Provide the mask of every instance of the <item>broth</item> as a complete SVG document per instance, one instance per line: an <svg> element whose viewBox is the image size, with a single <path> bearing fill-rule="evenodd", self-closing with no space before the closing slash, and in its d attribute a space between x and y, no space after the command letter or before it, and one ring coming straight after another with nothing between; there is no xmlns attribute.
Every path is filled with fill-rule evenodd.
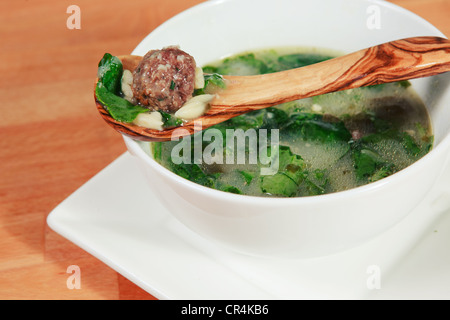
<svg viewBox="0 0 450 320"><path fill-rule="evenodd" d="M398 82L342 91L294 101L239 116L178 141L152 143L153 157L162 165L180 176L205 186L228 192L257 196L296 197L318 195L346 190L382 179L408 166L423 156L431 149L433 139L430 121L426 107L407 81ZM274 72L303 66L332 58L330 54L312 50L308 52L303 49L297 51L281 49L238 54L204 67L204 72L235 75L248 75ZM236 135L236 129L241 129L241 136ZM182 157L185 163L179 163Z"/></svg>

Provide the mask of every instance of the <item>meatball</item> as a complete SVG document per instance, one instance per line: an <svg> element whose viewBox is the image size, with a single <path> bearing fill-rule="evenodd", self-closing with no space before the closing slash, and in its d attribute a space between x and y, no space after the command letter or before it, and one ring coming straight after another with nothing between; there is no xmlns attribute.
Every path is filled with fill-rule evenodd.
<svg viewBox="0 0 450 320"><path fill-rule="evenodd" d="M151 109L159 110L170 113L173 113L182 107L185 102L192 97L194 89L196 62L193 57L176 47L169 47L159 50L152 50L147 53L134 71L132 87L133 95L136 102Z"/></svg>

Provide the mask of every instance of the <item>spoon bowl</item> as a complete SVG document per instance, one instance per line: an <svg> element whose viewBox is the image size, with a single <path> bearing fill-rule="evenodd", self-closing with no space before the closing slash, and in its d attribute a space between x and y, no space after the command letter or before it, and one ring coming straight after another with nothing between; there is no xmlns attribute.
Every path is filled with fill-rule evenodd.
<svg viewBox="0 0 450 320"><path fill-rule="evenodd" d="M143 141L167 141L188 135L248 112L273 106L282 103L323 94L360 87L430 76L450 71L450 41L440 37L413 37L389 42L364 49L339 57L304 67L268 74L249 76L223 76L226 83L226 88L217 93L206 113L199 118L184 123L181 130L177 127L160 130L149 129L129 123L125 123L114 120L105 109L103 105L96 99L97 108L104 120L116 130L135 139ZM142 57L134 55L119 56L125 69L132 71L137 67Z"/></svg>

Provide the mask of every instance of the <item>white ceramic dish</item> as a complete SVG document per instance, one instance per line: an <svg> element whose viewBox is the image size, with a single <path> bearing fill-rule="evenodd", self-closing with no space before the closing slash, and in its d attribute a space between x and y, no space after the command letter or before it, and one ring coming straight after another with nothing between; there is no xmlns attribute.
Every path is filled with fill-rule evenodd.
<svg viewBox="0 0 450 320"><path fill-rule="evenodd" d="M287 257L310 257L331 254L362 244L399 223L420 201L430 189L448 161L450 146L450 107L450 90L447 90L450 73L441 76L413 81L413 86L428 106L434 127L435 147L429 154L408 168L387 178L369 185L340 193L304 198L279 199L250 197L226 193L206 188L187 181L163 168L147 155L136 142L126 137L125 142L129 151L134 155L147 178L148 185L174 216L191 229L204 237L236 251L258 256ZM437 29L419 17L388 2L368 0L324 0L320 1L298 0L226 0L205 2L178 15L157 28L138 45L133 54L144 55L148 50L176 44L195 57L199 66L227 55L252 49L291 46L317 47L349 52L392 40L414 36L425 35L443 36Z"/></svg>
<svg viewBox="0 0 450 320"><path fill-rule="evenodd" d="M217 246L199 236L177 221L153 193L149 192L147 185L131 156L126 153L113 162L55 208L48 216L48 223L51 228L88 252L159 299L355 299L450 299L450 170L445 171L434 188L406 219L392 229L360 247L338 254L316 259L274 259L258 258L239 254ZM380 279L378 288L369 283L378 268Z"/></svg>

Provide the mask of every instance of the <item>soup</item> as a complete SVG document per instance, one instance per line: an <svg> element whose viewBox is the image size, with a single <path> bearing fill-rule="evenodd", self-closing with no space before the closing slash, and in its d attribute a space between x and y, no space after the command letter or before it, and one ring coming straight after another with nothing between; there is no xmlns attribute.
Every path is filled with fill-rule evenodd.
<svg viewBox="0 0 450 320"><path fill-rule="evenodd" d="M426 108L407 81L398 82L348 90L307 98L244 114L177 141L151 143L152 155L157 162L178 175L201 185L223 191L253 196L296 197L319 195L346 190L380 180L408 166L419 159L431 149L433 139L431 125ZM203 67L204 72L228 75L249 75L269 73L303 66L333 58L330 54L309 50L281 49L242 53Z"/></svg>

